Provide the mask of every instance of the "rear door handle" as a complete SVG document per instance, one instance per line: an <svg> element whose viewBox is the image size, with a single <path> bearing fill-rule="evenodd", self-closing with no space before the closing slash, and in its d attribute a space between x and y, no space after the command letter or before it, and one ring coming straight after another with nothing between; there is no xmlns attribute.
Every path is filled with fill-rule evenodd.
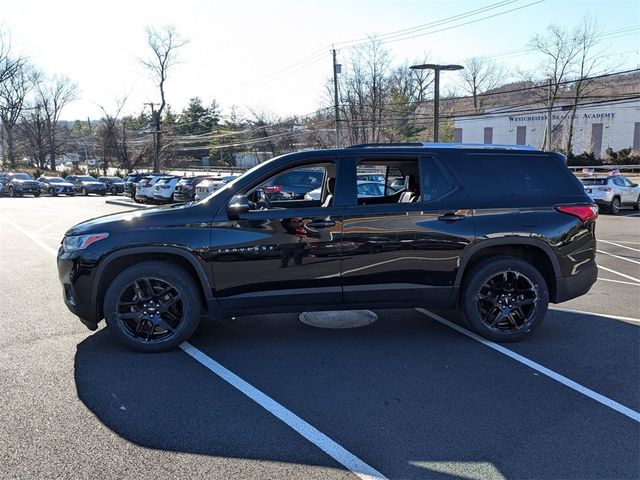
<svg viewBox="0 0 640 480"><path fill-rule="evenodd" d="M336 225L336 221L316 221L308 223L305 225L312 228L327 228L332 227Z"/></svg>
<svg viewBox="0 0 640 480"><path fill-rule="evenodd" d="M447 222L459 221L467 219L466 215L461 215L457 214L454 212L448 212L438 217L438 220L442 221Z"/></svg>

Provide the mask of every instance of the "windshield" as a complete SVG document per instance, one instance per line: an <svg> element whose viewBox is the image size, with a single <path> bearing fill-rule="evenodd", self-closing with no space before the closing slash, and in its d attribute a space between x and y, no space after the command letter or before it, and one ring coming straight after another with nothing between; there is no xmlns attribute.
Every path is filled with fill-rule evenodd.
<svg viewBox="0 0 640 480"><path fill-rule="evenodd" d="M32 180L33 178L29 175L25 173L17 173L13 175L14 178L22 180Z"/></svg>
<svg viewBox="0 0 640 480"><path fill-rule="evenodd" d="M49 183L64 183L64 180L61 178L58 177L48 178Z"/></svg>
<svg viewBox="0 0 640 480"><path fill-rule="evenodd" d="M117 177L106 177L106 179L114 183L120 183L124 181L121 178Z"/></svg>
<svg viewBox="0 0 640 480"><path fill-rule="evenodd" d="M78 177L77 177L79 181L96 181L96 179L94 177L90 176L80 176Z"/></svg>

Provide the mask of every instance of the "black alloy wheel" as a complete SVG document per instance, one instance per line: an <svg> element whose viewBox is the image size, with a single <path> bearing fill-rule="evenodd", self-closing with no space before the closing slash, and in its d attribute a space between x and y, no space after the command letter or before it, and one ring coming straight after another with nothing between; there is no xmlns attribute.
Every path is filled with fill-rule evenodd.
<svg viewBox="0 0 640 480"><path fill-rule="evenodd" d="M492 340L503 342L516 341L527 336L541 324L546 314L549 300L548 286L542 274L530 263L516 257L500 256L482 261L472 268L465 280L462 293L466 321L471 328L483 336Z"/></svg>
<svg viewBox="0 0 640 480"><path fill-rule="evenodd" d="M494 275L483 284L477 297L477 307L485 324L490 328L500 331L510 330L515 331L528 327L535 311L537 300L537 289L530 279L516 270L505 270Z"/></svg>
<svg viewBox="0 0 640 480"><path fill-rule="evenodd" d="M610 212L614 215L617 215L619 212L621 207L621 203L619 197L615 197L612 201L610 208Z"/></svg>
<svg viewBox="0 0 640 480"><path fill-rule="evenodd" d="M104 306L105 318L111 334L121 343L132 349L145 352L158 352L173 349L190 337L200 320L200 300L197 289L190 275L178 267L168 262L145 262L133 266L121 273L111 284L105 295Z"/></svg>

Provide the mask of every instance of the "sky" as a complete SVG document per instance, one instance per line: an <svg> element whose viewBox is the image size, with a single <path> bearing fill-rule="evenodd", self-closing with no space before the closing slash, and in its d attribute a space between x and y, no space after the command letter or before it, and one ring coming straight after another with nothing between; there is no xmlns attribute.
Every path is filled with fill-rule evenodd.
<svg viewBox="0 0 640 480"><path fill-rule="evenodd" d="M383 45L388 49L394 66L412 62L428 55L432 63L464 63L465 59L474 56L488 57L509 67L512 71L523 70L535 72L540 59L526 47L532 35L540 33L552 22L572 29L586 14L595 17L604 33L601 48L609 63L619 70L640 67L640 2L632 0L454 0L236 0L232 2L213 0L112 0L99 2L68 0L0 0L0 26L10 34L13 53L24 55L48 74L67 75L80 86L80 98L62 110L62 120L101 118L101 106L112 112L120 98L127 98L123 113L139 113L145 102L157 102L159 98L155 84L138 60L149 56L144 27L172 26L190 42L179 50L180 63L172 68L167 84L167 99L174 112L179 112L192 97L199 96L206 104L215 98L226 114L233 104L246 114L251 110L282 116L307 114L330 104L325 95L325 84L332 74L331 45L338 49L338 62L346 63L355 49L349 47L374 34L390 41ZM453 72L444 72L441 89L453 88L459 77ZM438 25L432 23L483 8L487 10ZM399 36L383 36L388 33L428 25Z"/></svg>

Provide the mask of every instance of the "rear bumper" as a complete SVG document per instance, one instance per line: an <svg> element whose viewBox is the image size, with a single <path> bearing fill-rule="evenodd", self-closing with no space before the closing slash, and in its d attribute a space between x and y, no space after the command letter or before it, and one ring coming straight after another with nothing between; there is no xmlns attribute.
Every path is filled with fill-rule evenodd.
<svg viewBox="0 0 640 480"><path fill-rule="evenodd" d="M592 285L596 282L598 274L598 269L595 260L591 260L581 268L579 272L573 275L565 277L560 277L556 279L556 289L555 296L552 300L553 303L559 303L570 300L585 294L589 291Z"/></svg>

